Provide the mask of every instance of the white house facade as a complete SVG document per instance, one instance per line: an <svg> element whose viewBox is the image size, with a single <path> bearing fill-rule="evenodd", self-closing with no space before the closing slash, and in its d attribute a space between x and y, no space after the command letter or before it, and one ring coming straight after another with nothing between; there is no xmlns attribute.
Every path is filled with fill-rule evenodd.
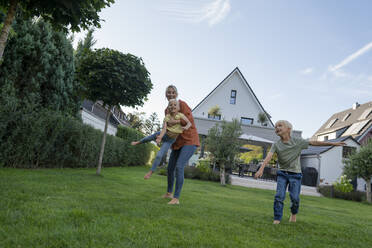
<svg viewBox="0 0 372 248"><path fill-rule="evenodd" d="M201 118L231 121L234 119L239 119L243 125L264 126L258 122L258 115L261 113L267 115L267 121L264 125L272 128L273 124L270 119L270 117L266 112L237 66L210 94L208 94L193 110L193 116L196 118ZM221 116L217 118L209 115L208 112L212 106L218 106L221 112Z"/></svg>
<svg viewBox="0 0 372 248"><path fill-rule="evenodd" d="M343 169L344 165L343 160L354 150L360 150L360 144L356 140L349 136L350 137L342 137L331 141L342 141L346 143L346 146L324 146L320 147L316 146L311 146L307 149L302 151L301 158L301 162L302 170L305 171L309 167L313 168L318 172L317 185L327 184L330 185L337 181L343 173ZM365 190L365 181L361 179L357 179L357 189L363 191Z"/></svg>
<svg viewBox="0 0 372 248"><path fill-rule="evenodd" d="M106 114L108 110L102 106L101 102L93 102L88 100L84 100L81 107L81 116L83 123L84 123L102 131L104 131ZM129 126L125 118L125 114L118 108L114 108L110 111L111 113L108 125L107 134L116 135L118 125Z"/></svg>
<svg viewBox="0 0 372 248"><path fill-rule="evenodd" d="M223 120L230 121L237 118L241 123L243 134L241 139L246 141L247 143L264 147L263 148L264 157L267 150L270 145L280 138L275 133L274 125L269 114L265 110L241 72L237 66L233 71L204 98L192 111L196 127L202 138L201 143L201 156L203 156L204 139L208 134L208 130ZM220 110L220 114L209 114L211 108L216 106L218 106ZM262 115L266 116L266 121L262 123L258 121L258 115ZM301 131L293 131L293 136L297 137L301 137Z"/></svg>

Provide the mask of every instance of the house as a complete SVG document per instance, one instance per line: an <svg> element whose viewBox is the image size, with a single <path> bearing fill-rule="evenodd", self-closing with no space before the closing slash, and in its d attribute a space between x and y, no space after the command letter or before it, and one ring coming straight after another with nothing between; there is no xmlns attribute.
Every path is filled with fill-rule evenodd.
<svg viewBox="0 0 372 248"><path fill-rule="evenodd" d="M107 108L103 107L102 102L98 101L94 102L88 100L84 100L81 107L81 115L83 123L87 124L99 130L104 131L106 117L107 115ZM111 113L108 126L107 133L112 135L116 135L118 125L129 126L129 124L126 119L124 112L120 109L115 107L111 110Z"/></svg>
<svg viewBox="0 0 372 248"><path fill-rule="evenodd" d="M372 138L372 101L364 104L354 103L351 108L332 115L316 132L310 139L313 140L324 141L337 138L351 136L362 145L366 143L369 138Z"/></svg>
<svg viewBox="0 0 372 248"><path fill-rule="evenodd" d="M336 139L330 140L328 141L335 142L345 142L347 146L309 146L309 148L302 151L301 156L301 165L303 173L303 184L310 186L317 186L323 184L331 184L338 180L338 179L343 173L343 166L344 168L343 160L347 158L350 153L356 150L358 151L360 148L360 143L351 136L343 136ZM357 190L364 190L365 186L365 181L361 179L357 179Z"/></svg>
<svg viewBox="0 0 372 248"><path fill-rule="evenodd" d="M214 126L222 120L231 121L235 118L241 121L243 134L241 139L250 144L262 146L265 156L268 147L280 138L275 133L274 125L271 120L271 116L267 113L238 67L236 67L233 71L222 80L192 111L196 127L201 137L201 156L203 156L205 138L208 134L208 130ZM218 106L220 113L214 114L208 113L214 106ZM301 132L293 130L294 137L301 137ZM266 116L266 121L260 122L258 116L261 115Z"/></svg>

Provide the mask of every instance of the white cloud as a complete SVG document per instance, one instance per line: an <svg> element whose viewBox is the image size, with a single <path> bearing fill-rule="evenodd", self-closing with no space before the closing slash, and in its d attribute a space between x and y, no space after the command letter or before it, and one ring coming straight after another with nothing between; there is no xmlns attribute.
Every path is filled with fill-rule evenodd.
<svg viewBox="0 0 372 248"><path fill-rule="evenodd" d="M369 81L372 81L372 76L370 76L366 79Z"/></svg>
<svg viewBox="0 0 372 248"><path fill-rule="evenodd" d="M369 43L354 53L350 55L343 60L339 63L337 65L331 66L327 69L331 72L335 72L348 64L359 57L360 56L369 51L372 47L372 42Z"/></svg>
<svg viewBox="0 0 372 248"><path fill-rule="evenodd" d="M312 73L314 69L310 67L308 68L306 68L300 71L300 73L305 75L310 74Z"/></svg>
<svg viewBox="0 0 372 248"><path fill-rule="evenodd" d="M190 1L174 0L164 5L161 11L171 17L178 20L187 22L198 23L205 21L211 26L213 26L222 21L227 17L231 9L230 0L226 0Z"/></svg>

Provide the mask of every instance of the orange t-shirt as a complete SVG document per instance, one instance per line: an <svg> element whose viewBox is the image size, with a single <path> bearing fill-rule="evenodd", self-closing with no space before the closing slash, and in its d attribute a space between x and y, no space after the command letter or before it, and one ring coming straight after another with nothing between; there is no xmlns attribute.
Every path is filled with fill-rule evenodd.
<svg viewBox="0 0 372 248"><path fill-rule="evenodd" d="M179 112L183 113L191 123L192 124L190 128L188 130L184 130L177 138L175 142L173 143L172 148L174 150L178 150L185 145L193 145L200 146L199 138L197 130L195 125L194 120L191 109L190 108L184 101L180 100L179 101L180 110ZM188 123L181 119L181 125L184 126ZM165 115L168 113L167 108L165 111Z"/></svg>

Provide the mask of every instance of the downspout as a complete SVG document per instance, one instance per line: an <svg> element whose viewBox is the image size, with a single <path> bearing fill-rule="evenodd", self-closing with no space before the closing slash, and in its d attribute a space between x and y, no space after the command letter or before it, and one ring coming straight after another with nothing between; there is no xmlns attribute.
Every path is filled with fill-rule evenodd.
<svg viewBox="0 0 372 248"><path fill-rule="evenodd" d="M317 187L319 187L320 181L320 176L321 162L321 158L320 154L317 154L318 164L318 174L317 183Z"/></svg>

